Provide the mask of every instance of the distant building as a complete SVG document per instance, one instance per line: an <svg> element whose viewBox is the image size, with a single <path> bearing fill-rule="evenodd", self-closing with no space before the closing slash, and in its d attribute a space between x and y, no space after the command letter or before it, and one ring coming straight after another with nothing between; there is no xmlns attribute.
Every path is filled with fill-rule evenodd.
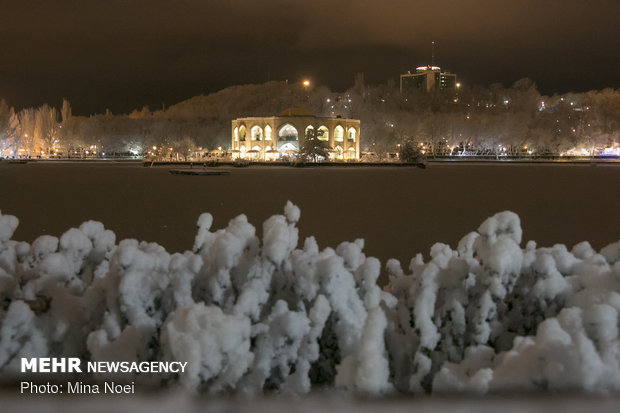
<svg viewBox="0 0 620 413"><path fill-rule="evenodd" d="M409 73L400 75L400 89L401 93L413 90L421 90L427 92L437 90L444 91L456 91L457 85L456 78L456 74L448 72L442 71L440 67L428 65L428 66L417 67L415 73Z"/></svg>
<svg viewBox="0 0 620 413"><path fill-rule="evenodd" d="M232 121L232 148L233 158L239 158L253 160L276 160L282 157L296 157L304 142L307 130L311 128L316 128L320 131L319 138L328 142L331 148L330 159L335 160L357 160L360 156L359 144L360 130L360 121L356 120L337 117L316 117L306 110L301 108L291 108L282 112L279 116L238 118Z"/></svg>

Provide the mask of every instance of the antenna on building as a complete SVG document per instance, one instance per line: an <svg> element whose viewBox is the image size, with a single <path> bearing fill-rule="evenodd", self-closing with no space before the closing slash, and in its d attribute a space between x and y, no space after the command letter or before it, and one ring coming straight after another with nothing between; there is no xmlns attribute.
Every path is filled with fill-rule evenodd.
<svg viewBox="0 0 620 413"><path fill-rule="evenodd" d="M431 60L431 66L435 66L435 41L432 41L432 45Z"/></svg>

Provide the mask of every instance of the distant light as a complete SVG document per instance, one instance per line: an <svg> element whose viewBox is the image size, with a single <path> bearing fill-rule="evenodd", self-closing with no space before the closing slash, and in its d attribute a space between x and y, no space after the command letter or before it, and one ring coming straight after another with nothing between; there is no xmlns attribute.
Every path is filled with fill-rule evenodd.
<svg viewBox="0 0 620 413"><path fill-rule="evenodd" d="M440 69L440 67L434 66L421 66L416 68L416 71L423 71L428 70L439 71Z"/></svg>
<svg viewBox="0 0 620 413"><path fill-rule="evenodd" d="M459 88L460 88L461 84L460 83L456 83L456 87Z"/></svg>
<svg viewBox="0 0 620 413"><path fill-rule="evenodd" d="M155 150L158 148L155 146L153 146L152 149Z"/></svg>
<svg viewBox="0 0 620 413"><path fill-rule="evenodd" d="M310 81L308 80L304 80L302 84L303 84L304 87L309 87L310 85Z"/></svg>

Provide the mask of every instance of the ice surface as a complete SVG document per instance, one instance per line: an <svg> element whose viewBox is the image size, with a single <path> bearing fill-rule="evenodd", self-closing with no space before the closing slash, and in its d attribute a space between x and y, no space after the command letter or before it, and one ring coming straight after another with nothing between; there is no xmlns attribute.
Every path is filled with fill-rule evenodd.
<svg viewBox="0 0 620 413"><path fill-rule="evenodd" d="M181 386L198 393L303 394L316 389L332 388L368 395L465 391L480 393L514 390L557 390L614 391L620 389L620 241L596 252L587 241L568 248L561 244L540 248L531 240L523 247L519 216L508 211L495 214L463 238L455 249L440 242L431 247L428 262L418 253L405 271L398 260L389 260L385 267L390 282L382 288L376 284L382 270L380 260L364 255L362 238L321 249L313 237L306 238L299 249L299 208L288 201L282 214L273 215L262 224L262 239L244 214L232 219L225 228L212 230L213 218L208 212L199 216L193 250L171 254L157 244L128 239L120 241L99 222L89 221L64 233L60 238L43 235L30 244L11 240L19 221L14 216L0 215L0 372L16 372L20 357L79 357L85 360L149 361L154 360L188 361L187 373L158 377L158 386Z"/></svg>

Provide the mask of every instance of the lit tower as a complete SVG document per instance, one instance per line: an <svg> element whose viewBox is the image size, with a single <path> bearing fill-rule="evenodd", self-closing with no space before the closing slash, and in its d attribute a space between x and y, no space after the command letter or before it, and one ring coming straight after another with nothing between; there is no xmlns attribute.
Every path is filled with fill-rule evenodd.
<svg viewBox="0 0 620 413"><path fill-rule="evenodd" d="M455 92L457 87L456 74L441 70L441 68L435 65L435 42L433 41L431 47L431 65L417 67L414 73L409 72L405 74L400 74L400 89L401 93L413 90L421 90L427 92L438 90Z"/></svg>

